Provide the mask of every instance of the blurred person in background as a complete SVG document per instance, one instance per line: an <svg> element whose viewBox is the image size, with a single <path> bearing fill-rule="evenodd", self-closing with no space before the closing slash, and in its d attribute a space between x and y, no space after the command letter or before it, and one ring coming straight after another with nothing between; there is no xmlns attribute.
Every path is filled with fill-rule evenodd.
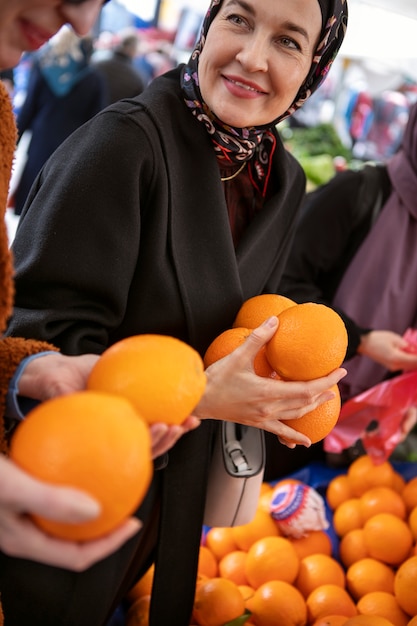
<svg viewBox="0 0 417 626"><path fill-rule="evenodd" d="M18 141L26 131L30 131L31 135L25 163L9 204L14 206L15 215L20 215L32 184L44 163L65 138L108 104L108 98L105 80L99 72L95 70L90 61L93 50L93 39L89 36L80 37L69 27L63 27L39 52L34 59L29 78L26 96L17 118Z"/></svg>
<svg viewBox="0 0 417 626"><path fill-rule="evenodd" d="M124 98L129 98L140 94L143 90L145 85L144 80L138 70L133 66L133 60L137 57L139 42L139 37L136 32L129 29L118 34L116 37L117 42L107 56L96 61L93 60L93 65L103 77L107 86L109 103L113 103Z"/></svg>

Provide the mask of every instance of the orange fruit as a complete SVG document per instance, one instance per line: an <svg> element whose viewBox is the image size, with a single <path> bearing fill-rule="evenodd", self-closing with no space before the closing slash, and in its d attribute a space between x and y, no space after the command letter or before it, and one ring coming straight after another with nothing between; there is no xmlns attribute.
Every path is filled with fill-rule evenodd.
<svg viewBox="0 0 417 626"><path fill-rule="evenodd" d="M335 477L329 481L326 491L326 499L329 506L333 511L344 501L353 497L351 489L350 482L346 474L342 474Z"/></svg>
<svg viewBox="0 0 417 626"><path fill-rule="evenodd" d="M394 589L394 571L390 566L372 558L367 557L354 563L347 569L346 576L346 585L353 598L357 600L366 594L375 591L383 591L393 593Z"/></svg>
<svg viewBox="0 0 417 626"><path fill-rule="evenodd" d="M390 565L398 565L408 557L413 543L411 531L406 522L394 515L389 513L380 513L367 520L364 525L364 533L365 543L369 556L382 561Z"/></svg>
<svg viewBox="0 0 417 626"><path fill-rule="evenodd" d="M341 561L346 568L358 561L367 557L368 554L365 542L364 532L363 528L356 528L349 531L342 537L339 543L339 557Z"/></svg>
<svg viewBox="0 0 417 626"><path fill-rule="evenodd" d="M263 510L258 508L252 520L248 524L237 526L231 528L234 541L239 549L248 551L252 544L259 539L271 536L277 536L280 534L277 526L270 514Z"/></svg>
<svg viewBox="0 0 417 626"><path fill-rule="evenodd" d="M338 615L330 615L320 618L313 623L312 626L344 626L347 620L346 616Z"/></svg>
<svg viewBox="0 0 417 626"><path fill-rule="evenodd" d="M388 620L383 617L379 616L371 615L358 615L348 619L343 626L394 626L391 621Z"/></svg>
<svg viewBox="0 0 417 626"><path fill-rule="evenodd" d="M284 296L277 294L260 294L245 301L242 305L233 323L233 327L244 327L253 329L259 326L271 316L278 316L283 310L297 305L294 301Z"/></svg>
<svg viewBox="0 0 417 626"><path fill-rule="evenodd" d="M76 524L65 523L33 515L34 521L45 531L57 537L78 541L83 541L103 536L118 526L138 508L144 498L153 474L149 427L125 398L86 390L45 401L32 410L17 428L11 442L10 457L19 466L36 478L53 484L77 488L91 495L100 503L101 511L98 517L90 521Z"/></svg>
<svg viewBox="0 0 417 626"><path fill-rule="evenodd" d="M402 610L394 595L384 591L375 591L367 594L358 600L357 605L358 612L361 614L371 615L383 617L389 621L395 626L407 626L410 617Z"/></svg>
<svg viewBox="0 0 417 626"><path fill-rule="evenodd" d="M126 617L126 626L149 626L149 611L150 609L151 595L139 597L129 608Z"/></svg>
<svg viewBox="0 0 417 626"><path fill-rule="evenodd" d="M334 584L326 584L318 587L310 593L306 600L309 624L322 617L333 614L345 615L347 617L351 617L357 614L356 605L346 589Z"/></svg>
<svg viewBox="0 0 417 626"><path fill-rule="evenodd" d="M229 580L219 577L202 581L197 584L193 609L193 618L197 621L200 626L220 626L241 616L245 611L245 605L243 597L236 584Z"/></svg>
<svg viewBox="0 0 417 626"><path fill-rule="evenodd" d="M414 541L417 541L417 506L413 508L409 514L408 519L408 524L412 533L412 534Z"/></svg>
<svg viewBox="0 0 417 626"><path fill-rule="evenodd" d="M412 557L407 559L399 566L395 576L394 585L394 594L401 608L411 616L417 616L417 556Z"/></svg>
<svg viewBox="0 0 417 626"><path fill-rule="evenodd" d="M204 356L203 361L206 368L218 360L225 357L238 347L243 344L252 332L252 329L241 327L235 327L224 331L214 339L207 349ZM273 375L274 371L272 367L269 363L266 357L266 348L264 345L258 352L254 361L254 369L256 374L260 376L269 377Z"/></svg>
<svg viewBox="0 0 417 626"><path fill-rule="evenodd" d="M212 527L207 532L205 540L206 545L216 557L218 561L228 553L237 549L238 547L235 541L231 527Z"/></svg>
<svg viewBox="0 0 417 626"><path fill-rule="evenodd" d="M341 399L338 386L335 385L330 388L335 393L335 397L323 403L315 409L296 419L288 420L280 420L295 430L304 434L310 439L312 443L316 443L326 437L335 426L339 417L341 405Z"/></svg>
<svg viewBox="0 0 417 626"><path fill-rule="evenodd" d="M304 303L286 309L279 314L279 325L277 330L266 346L267 359L278 375L287 380L296 380L305 381L315 379L327 375L341 365L345 358L347 345L347 333L343 320L333 309L322 304L310 303Z"/></svg>
<svg viewBox="0 0 417 626"><path fill-rule="evenodd" d="M412 617L410 621L408 622L407 626L417 626L417 615L413 617Z"/></svg>
<svg viewBox="0 0 417 626"><path fill-rule="evenodd" d="M307 613L305 600L300 592L290 584L284 581L273 580L262 584L255 592L253 596L246 601L246 607L252 613L253 619L257 626L305 626L307 623Z"/></svg>
<svg viewBox="0 0 417 626"><path fill-rule="evenodd" d="M406 516L406 509L404 501L399 493L387 486L378 486L370 489L363 493L360 497L360 505L362 516L364 522L377 513L391 513L404 520Z"/></svg>
<svg viewBox="0 0 417 626"><path fill-rule="evenodd" d="M310 531L305 535L298 538L288 537L295 549L300 560L311 554L325 554L331 557L332 551L332 544L329 536L324 530L313 530L315 531Z"/></svg>
<svg viewBox="0 0 417 626"><path fill-rule="evenodd" d="M364 455L355 459L349 466L347 473L353 496L361 496L366 491L377 486L383 486L392 487L394 480L394 471L392 465L387 461L376 465L368 455Z"/></svg>
<svg viewBox="0 0 417 626"><path fill-rule="evenodd" d="M258 540L252 545L248 551L245 567L245 574L250 586L257 588L264 583L273 580L281 580L290 583L294 582L298 573L300 564L297 554L291 542L284 537L270 536Z"/></svg>
<svg viewBox="0 0 417 626"><path fill-rule="evenodd" d="M209 548L201 544L199 548L198 571L198 575L205 576L209 578L213 578L217 576L218 572L218 563L216 558Z"/></svg>
<svg viewBox="0 0 417 626"><path fill-rule="evenodd" d="M254 595L255 591L252 587L246 584L242 585L238 585L239 591L240 591L245 602L251 597Z"/></svg>
<svg viewBox="0 0 417 626"><path fill-rule="evenodd" d="M152 591L153 580L154 574L154 564L152 564L142 577L138 580L130 590L127 595L127 600L131 603L140 598L144 596L150 596Z"/></svg>
<svg viewBox="0 0 417 626"><path fill-rule="evenodd" d="M401 493L406 506L407 512L410 512L417 504L417 477L414 477L407 482L404 487Z"/></svg>
<svg viewBox="0 0 417 626"><path fill-rule="evenodd" d="M245 572L245 565L247 558L247 551L237 550L226 554L219 562L219 575L224 578L231 580L237 585L247 585L248 581Z"/></svg>
<svg viewBox="0 0 417 626"><path fill-rule="evenodd" d="M126 338L114 344L104 352L94 366L87 381L87 388L123 396L129 400L149 424L161 422L169 424L180 424L191 414L203 395L206 384L206 376L201 356L190 346L175 337L152 334L144 334Z"/></svg>
<svg viewBox="0 0 417 626"><path fill-rule="evenodd" d="M323 554L312 554L301 560L298 574L294 584L298 588L306 599L312 591L318 587L325 584L333 584L345 588L345 573L340 563L331 557Z"/></svg>
<svg viewBox="0 0 417 626"><path fill-rule="evenodd" d="M406 482L402 475L394 470L393 475L393 479L391 487L396 491L401 494L406 483Z"/></svg>
<svg viewBox="0 0 417 626"><path fill-rule="evenodd" d="M359 498L350 498L339 505L335 510L333 516L333 526L335 531L339 537L343 537L348 532L354 529L361 528L362 526L362 517Z"/></svg>

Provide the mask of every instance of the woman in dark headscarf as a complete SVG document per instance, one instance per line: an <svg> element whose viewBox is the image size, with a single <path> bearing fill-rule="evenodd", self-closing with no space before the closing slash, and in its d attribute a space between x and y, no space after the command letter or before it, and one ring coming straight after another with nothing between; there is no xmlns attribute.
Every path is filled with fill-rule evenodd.
<svg viewBox="0 0 417 626"><path fill-rule="evenodd" d="M203 354L212 339L231 324L243 300L260 293L277 291L306 182L301 168L281 142L274 125L302 105L323 80L342 41L348 17L345 0L214 0L210 5L198 43L188 63L154 80L139 97L110 106L76 132L60 147L38 177L25 208L14 243L16 270L16 308L8 331L52 341L66 353L101 352L120 338L146 332L169 334L186 341ZM280 421L301 416L334 395L327 390L345 374L341 369L317 381L289 383L255 376L252 362L258 350L276 331L275 318L257 329L242 348L207 369L208 387L194 414L202 420L199 428L185 435L159 464L148 497L138 512L144 528L126 547L84 575L45 568L36 572L37 590L22 607L31 570L13 562L0 562L0 582L5 566L13 586L6 599L20 617L10 624L101 626L132 583L155 558L156 562L150 625L188 626L192 607L210 453L217 423L228 420L269 430L281 439L309 446L309 440Z"/></svg>

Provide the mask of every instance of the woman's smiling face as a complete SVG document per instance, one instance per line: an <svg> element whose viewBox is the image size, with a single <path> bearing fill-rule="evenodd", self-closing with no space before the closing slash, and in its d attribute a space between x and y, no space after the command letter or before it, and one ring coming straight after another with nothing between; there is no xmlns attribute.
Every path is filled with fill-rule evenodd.
<svg viewBox="0 0 417 626"><path fill-rule="evenodd" d="M0 69L9 68L14 66L18 63L23 52L36 50L42 45L66 23L70 24L79 35L87 35L97 19L104 0L87 0L75 2L68 0L1 0L0 5Z"/></svg>
<svg viewBox="0 0 417 626"><path fill-rule="evenodd" d="M238 128L267 125L284 113L293 102L310 69L322 26L322 17L318 0L287 0L279 2L275 0L225 0L209 28L204 46L200 56L198 73L201 93L204 100L209 107L222 122Z"/></svg>

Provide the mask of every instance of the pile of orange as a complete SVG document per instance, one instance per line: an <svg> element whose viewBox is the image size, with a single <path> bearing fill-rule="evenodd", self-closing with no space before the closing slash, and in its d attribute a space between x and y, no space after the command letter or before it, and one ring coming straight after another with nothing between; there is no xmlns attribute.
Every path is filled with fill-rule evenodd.
<svg viewBox="0 0 417 626"><path fill-rule="evenodd" d="M340 366L345 358L347 343L347 333L344 323L338 314L331 308L321 304L310 303L298 304L284 296L276 294L261 294L245 301L238 312L232 328L226 330L213 340L203 358L205 367L224 357L240 346L249 336L253 330L271 316L278 316L279 324L277 331L268 343L260 349L254 360L254 372L260 376L269 377L293 381L306 381L325 376ZM286 422L291 427L309 437L313 444L321 440L334 428L340 413L341 403L339 390L336 384L332 389L334 397L299 419Z"/></svg>
<svg viewBox="0 0 417 626"><path fill-rule="evenodd" d="M345 532L340 537L340 555L333 554L330 538L325 531L314 531L299 539L283 536L269 513L269 501L274 490L271 485L263 484L256 515L250 523L239 527L211 528L203 536L200 552L194 610L190 626L223 626L230 623L244 626L417 626L417 477L405 482L389 462L375 466L368 456L354 460L346 474L338 476L328 484L328 504L337 520L336 525ZM151 592L152 569L131 591L131 601L141 608ZM358 507L348 508L343 516L335 515L341 505L352 500L358 501ZM148 625L146 621L128 621L127 626ZM358 524L359 519L365 520L355 528L349 528ZM357 509L358 515L351 514Z"/></svg>

